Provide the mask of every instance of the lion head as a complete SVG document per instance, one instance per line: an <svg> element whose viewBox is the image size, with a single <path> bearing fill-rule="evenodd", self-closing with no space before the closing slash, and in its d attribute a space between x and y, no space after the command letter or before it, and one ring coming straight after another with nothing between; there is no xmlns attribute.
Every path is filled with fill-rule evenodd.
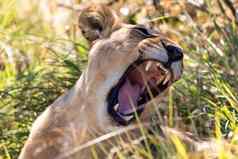
<svg viewBox="0 0 238 159"><path fill-rule="evenodd" d="M183 70L183 52L180 46L159 33L159 32L141 25L132 25L120 23L115 19L118 19L112 11L103 5L91 6L82 11L82 13L79 17L79 26L84 36L93 44L89 53L89 62L86 73L87 88L89 88L88 93L91 97L93 92L96 98L94 100L101 113L99 118L100 120L107 112L112 119L121 125L127 125L135 119L135 113L141 114L151 100L161 94L170 86L181 77Z"/></svg>
<svg viewBox="0 0 238 159"><path fill-rule="evenodd" d="M132 25L120 23L116 20L117 18L110 10L104 6L95 7L91 6L82 11L79 17L80 23L80 27L83 31L83 35L89 40L90 44L89 58L87 67L74 87L59 98L44 111L37 119L34 123L29 137L20 155L20 159L42 158L47 159L58 158L55 156L60 156L63 158L89 158L89 148L79 152L80 146L93 139L99 134L104 134L115 128L120 128L131 123L135 120L137 115L146 114L147 106L152 99L159 96L176 81L180 79L183 69L183 51L177 44L154 30L141 25Z"/></svg>

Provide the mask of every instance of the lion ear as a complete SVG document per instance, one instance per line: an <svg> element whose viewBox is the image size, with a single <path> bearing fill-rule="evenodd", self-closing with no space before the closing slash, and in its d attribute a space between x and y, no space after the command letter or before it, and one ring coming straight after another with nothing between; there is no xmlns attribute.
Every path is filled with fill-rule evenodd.
<svg viewBox="0 0 238 159"><path fill-rule="evenodd" d="M78 11L78 21L79 27L83 35L90 43L98 39L106 38L110 36L110 34L116 29L114 28L118 28L119 21L117 16L116 15L108 6L101 4L94 4L87 7L86 7Z"/></svg>

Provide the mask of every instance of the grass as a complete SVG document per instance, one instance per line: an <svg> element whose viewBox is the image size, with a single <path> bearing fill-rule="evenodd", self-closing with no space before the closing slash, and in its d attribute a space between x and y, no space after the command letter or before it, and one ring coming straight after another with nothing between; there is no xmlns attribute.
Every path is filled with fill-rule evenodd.
<svg viewBox="0 0 238 159"><path fill-rule="evenodd" d="M162 115L166 117L163 124L173 127L182 127L185 131L189 131L199 138L215 138L218 144L224 138L230 141L230 145L236 145L238 141L235 137L238 131L238 88L237 84L238 66L238 35L237 24L230 14L224 12L215 0L205 2L206 10L182 7L175 16L166 6L166 1L162 4L163 11L156 11L138 3L139 12L124 18L131 22L140 22L140 17L148 17L150 22L180 44L185 51L184 68L183 78L174 85L169 94L169 106L160 110ZM27 138L32 121L51 103L66 90L72 87L79 76L87 61L88 46L78 33L75 22L76 16L71 17L67 31L60 32L41 14L37 3L33 1L25 2L26 8L20 9L23 2L14 0L0 0L0 7L0 99L0 158L8 159L17 158L23 143ZM161 158L169 158L173 156L184 159L190 158L187 148L176 136L171 136L171 144L161 144L157 129L152 135L142 128L147 144L127 144L118 139L122 149L117 155L120 159L127 158L130 152L134 152L135 158L153 158L152 153L157 152ZM227 147L223 147L218 155L220 159L227 158L235 158ZM170 3L178 9L181 5L177 2ZM230 10L222 0L221 5L228 11ZM125 2L125 6L129 6L133 3L129 0ZM94 156L98 158L95 151Z"/></svg>

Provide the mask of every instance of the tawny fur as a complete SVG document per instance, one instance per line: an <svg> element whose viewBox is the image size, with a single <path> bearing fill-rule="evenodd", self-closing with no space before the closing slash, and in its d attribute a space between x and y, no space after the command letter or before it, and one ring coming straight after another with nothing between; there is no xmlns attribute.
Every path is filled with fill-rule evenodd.
<svg viewBox="0 0 238 159"><path fill-rule="evenodd" d="M120 23L118 19L110 9L104 6L92 6L84 10L79 17L79 26L85 29L83 33L90 43L97 40L92 46L89 53L89 59L87 67L73 88L60 97L41 114L34 123L29 137L25 144L18 159L92 159L90 148L86 148L79 151L75 151L80 146L100 136L118 130L124 127L118 125L107 113L107 104L106 100L108 93L112 87L116 84L127 68L130 65L141 55L138 51L139 47L143 47L149 42L144 40L137 32L132 29L132 26ZM150 121L150 116L153 110L146 107L140 118L142 122L146 122ZM158 35L154 38L158 43L158 50L162 55L165 51L158 39L163 38L166 43L174 43L164 37ZM175 131L167 128L163 128L166 133L179 134ZM97 24L92 29L90 20ZM101 154L100 158L105 158L104 154ZM101 28L98 30L97 26ZM137 123L135 121L132 125ZM181 137L186 139L186 137Z"/></svg>

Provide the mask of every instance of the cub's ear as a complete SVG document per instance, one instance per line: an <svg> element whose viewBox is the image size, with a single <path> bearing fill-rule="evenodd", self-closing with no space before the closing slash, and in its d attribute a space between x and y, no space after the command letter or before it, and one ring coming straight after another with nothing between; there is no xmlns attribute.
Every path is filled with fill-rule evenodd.
<svg viewBox="0 0 238 159"><path fill-rule="evenodd" d="M79 15L78 24L84 37L91 43L96 40L109 37L112 32L119 28L120 24L119 18L118 17L110 8L105 5L101 4L93 4L79 11Z"/></svg>

